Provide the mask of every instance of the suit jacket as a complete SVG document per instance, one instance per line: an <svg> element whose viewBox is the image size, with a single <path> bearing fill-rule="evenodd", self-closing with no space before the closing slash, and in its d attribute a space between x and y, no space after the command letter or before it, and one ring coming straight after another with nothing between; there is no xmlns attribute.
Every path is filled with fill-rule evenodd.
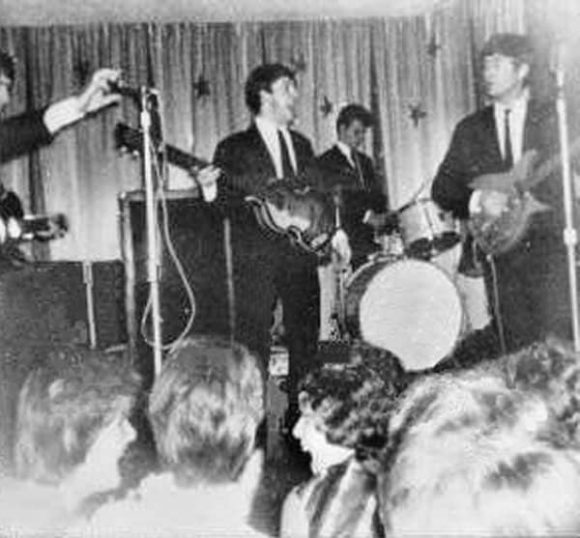
<svg viewBox="0 0 580 538"><path fill-rule="evenodd" d="M353 254L353 261L364 261L367 255L376 250L377 246L373 240L373 230L361 221L367 210L383 213L386 209L386 199L378 182L371 159L363 153L355 150L355 154L359 169L354 168L340 149L335 145L317 158L318 177L322 184L322 189L327 192L332 192L337 186L341 186L342 209L341 214L342 225L349 237Z"/></svg>
<svg viewBox="0 0 580 538"><path fill-rule="evenodd" d="M264 237L276 242L281 238L258 227L256 218L248 204L243 199L248 194L260 192L268 186L270 182L277 177L274 163L256 125L252 123L247 130L236 133L226 138L217 145L213 163L224 171L218 194L218 202L225 211L229 213L232 220L232 237L241 244L248 254L262 255L264 248L271 249L272 245L264 242ZM313 168L314 154L311 144L308 139L296 131L290 130L296 158L298 181L313 184L317 183L310 179L309 173Z"/></svg>
<svg viewBox="0 0 580 538"><path fill-rule="evenodd" d="M523 238L512 250L494 257L499 301L499 310L506 336L508 350L517 348L552 333L569 338L568 283L566 264L566 251L562 237L563 228L562 191L560 174L552 173L530 190L536 198L550 207L548 211L534 214ZM483 174L505 171L496 134L493 110L491 105L467 117L457 125L448 151L433 182L432 197L443 209L452 211L457 218L466 219L469 214L469 201L473 190L469 185L472 180ZM539 153L539 163L554 155L557 161L559 152L557 118L553 104L544 104L531 100L528 105L524 128L523 151L534 149ZM483 260L490 301L494 298L491 267Z"/></svg>
<svg viewBox="0 0 580 538"><path fill-rule="evenodd" d="M0 164L32 151L38 147L49 143L53 138L43 123L44 109L12 117L0 122Z"/></svg>

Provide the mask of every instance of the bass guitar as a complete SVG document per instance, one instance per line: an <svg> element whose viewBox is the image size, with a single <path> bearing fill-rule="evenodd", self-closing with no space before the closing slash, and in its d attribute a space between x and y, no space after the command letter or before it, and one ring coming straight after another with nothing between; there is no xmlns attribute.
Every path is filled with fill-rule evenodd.
<svg viewBox="0 0 580 538"><path fill-rule="evenodd" d="M321 257L327 255L334 227L331 202L323 194L308 187L301 186L289 181L276 181L263 190L248 195L244 198L251 206L259 224L263 227L276 233L288 237L292 243L305 251ZM168 162L189 172L195 171L209 165L209 163L171 145L164 145L161 155L165 156ZM119 122L114 131L116 148L141 153L143 144L143 135L141 131ZM255 187L250 181L242 178L230 178L241 190L250 191Z"/></svg>

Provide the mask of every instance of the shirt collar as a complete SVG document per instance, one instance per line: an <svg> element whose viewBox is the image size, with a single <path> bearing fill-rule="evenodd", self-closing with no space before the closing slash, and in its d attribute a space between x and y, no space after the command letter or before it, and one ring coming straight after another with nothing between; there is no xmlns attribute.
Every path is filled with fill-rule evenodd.
<svg viewBox="0 0 580 538"><path fill-rule="evenodd" d="M340 140L335 143L338 148L347 158L350 161L352 157L352 152L353 152L352 148Z"/></svg>

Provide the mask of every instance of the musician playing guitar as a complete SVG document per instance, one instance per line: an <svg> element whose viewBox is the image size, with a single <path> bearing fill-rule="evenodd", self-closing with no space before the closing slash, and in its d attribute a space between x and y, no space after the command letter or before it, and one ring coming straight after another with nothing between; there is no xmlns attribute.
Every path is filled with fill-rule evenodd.
<svg viewBox="0 0 580 538"><path fill-rule="evenodd" d="M460 267L469 268L474 252L483 266L489 300L494 307L492 314L508 351L521 347L550 333L570 338L571 332L565 246L563 240L562 186L559 174L553 174L534 184L525 195L521 188L537 168L531 162L541 162L559 152L557 115L553 103L543 103L533 100L528 82L532 61L532 49L526 36L514 34L495 34L489 40L482 50L483 82L490 104L465 118L456 126L451 143L435 177L432 189L432 199L444 209L452 211L457 218L481 224L499 235L508 232L499 224L487 225L511 216L523 200L533 196L532 211L526 211L523 226L518 226L518 241L507 241L508 247L482 255L477 245L477 227L471 227L476 244L466 242Z"/></svg>
<svg viewBox="0 0 580 538"><path fill-rule="evenodd" d="M214 203L221 205L231 220L235 301L236 311L236 339L259 354L267 371L273 310L277 297L281 298L286 341L289 351L288 397L290 422L298 416L297 383L311 367L317 348L319 321L319 287L317 273L318 258L291 245L288 240L259 226L252 210L246 200L248 194L257 193L284 183L295 186L314 185L308 174L314 162L314 154L310 141L301 134L290 128L295 118L298 93L294 72L282 64L265 64L256 68L250 73L245 86L245 101L254 119L249 127L222 140L217 146L212 165L201 170L196 178L204 191L215 189L217 197ZM334 245L348 256L348 244L333 238Z"/></svg>

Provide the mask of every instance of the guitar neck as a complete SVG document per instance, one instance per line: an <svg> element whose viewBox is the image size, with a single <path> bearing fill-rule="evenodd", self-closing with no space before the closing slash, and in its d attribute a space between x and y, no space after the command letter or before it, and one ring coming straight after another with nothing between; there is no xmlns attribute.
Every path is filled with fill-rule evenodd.
<svg viewBox="0 0 580 538"><path fill-rule="evenodd" d="M190 154L174 146L165 144L163 152L164 152L169 163L186 170L191 170L197 168L201 168L208 165L209 163Z"/></svg>

